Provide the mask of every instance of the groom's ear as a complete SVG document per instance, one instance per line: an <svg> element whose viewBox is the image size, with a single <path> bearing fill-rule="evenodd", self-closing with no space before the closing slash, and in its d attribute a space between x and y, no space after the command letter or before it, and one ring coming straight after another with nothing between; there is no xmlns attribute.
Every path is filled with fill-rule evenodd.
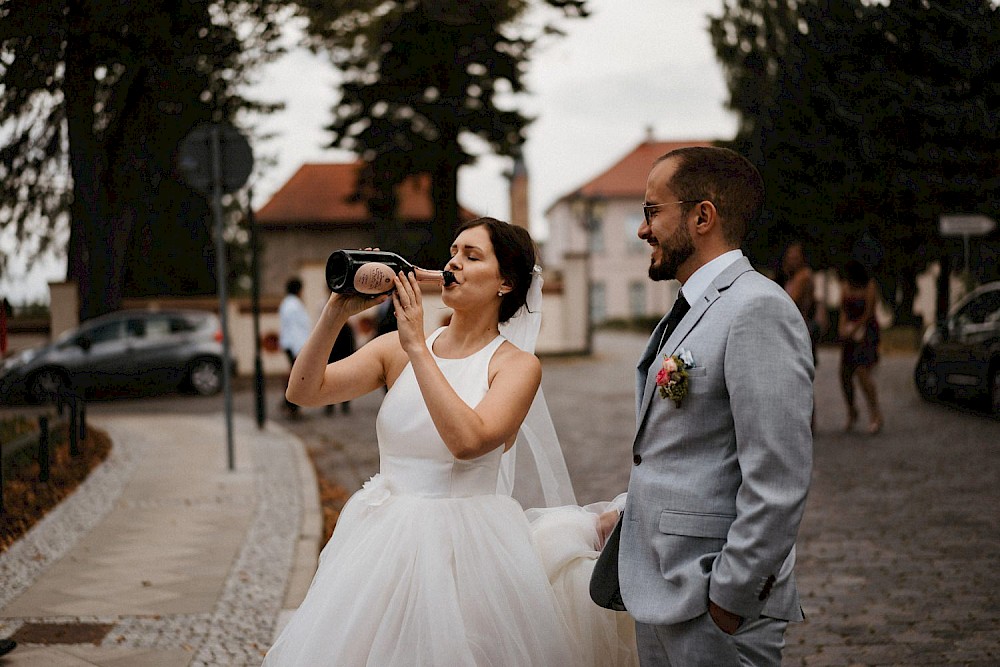
<svg viewBox="0 0 1000 667"><path fill-rule="evenodd" d="M696 210L697 214L696 221L696 227L695 231L702 234L709 233L715 226L719 224L718 212L710 201L702 201Z"/></svg>

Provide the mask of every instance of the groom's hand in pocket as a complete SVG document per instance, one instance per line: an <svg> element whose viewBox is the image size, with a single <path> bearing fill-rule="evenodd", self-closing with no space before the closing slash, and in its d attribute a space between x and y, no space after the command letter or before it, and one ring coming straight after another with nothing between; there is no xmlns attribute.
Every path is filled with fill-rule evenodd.
<svg viewBox="0 0 1000 667"><path fill-rule="evenodd" d="M718 627L727 634L731 635L735 633L741 625L743 620L741 616L728 611L711 601L709 601L709 614Z"/></svg>

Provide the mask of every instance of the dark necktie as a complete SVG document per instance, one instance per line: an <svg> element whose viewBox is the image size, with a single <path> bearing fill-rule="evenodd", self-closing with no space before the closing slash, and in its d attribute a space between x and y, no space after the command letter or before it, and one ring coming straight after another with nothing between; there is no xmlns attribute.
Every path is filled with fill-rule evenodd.
<svg viewBox="0 0 1000 667"><path fill-rule="evenodd" d="M648 371L653 360L662 348L665 342L680 321L690 308L690 306L681 292L679 292L677 298L667 316L663 321L663 327L658 341L655 347L648 347L640 361L637 367L643 375ZM653 336L656 333L654 329ZM660 328L658 324L657 329Z"/></svg>
<svg viewBox="0 0 1000 667"><path fill-rule="evenodd" d="M665 327L657 349L660 349L686 313L690 310L690 306L680 290L676 299L667 317Z"/></svg>

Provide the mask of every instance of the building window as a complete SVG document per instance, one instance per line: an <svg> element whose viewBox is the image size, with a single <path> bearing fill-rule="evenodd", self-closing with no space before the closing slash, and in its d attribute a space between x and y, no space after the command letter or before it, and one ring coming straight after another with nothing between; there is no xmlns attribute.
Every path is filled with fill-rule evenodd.
<svg viewBox="0 0 1000 667"><path fill-rule="evenodd" d="M626 217L624 224L625 248L627 253L632 254L638 254L648 251L648 246L645 241L638 237L638 230L643 221L643 217L641 213L632 213Z"/></svg>
<svg viewBox="0 0 1000 667"><path fill-rule="evenodd" d="M633 319L643 318L646 314L646 283L642 281L631 281L628 286L630 315Z"/></svg>
<svg viewBox="0 0 1000 667"><path fill-rule="evenodd" d="M596 324L603 323L607 317L606 290L604 282L593 282L590 287L590 319L591 323Z"/></svg>
<svg viewBox="0 0 1000 667"><path fill-rule="evenodd" d="M596 214L592 213L588 222L588 226L589 250L591 254L603 254L605 250L604 223L602 219Z"/></svg>

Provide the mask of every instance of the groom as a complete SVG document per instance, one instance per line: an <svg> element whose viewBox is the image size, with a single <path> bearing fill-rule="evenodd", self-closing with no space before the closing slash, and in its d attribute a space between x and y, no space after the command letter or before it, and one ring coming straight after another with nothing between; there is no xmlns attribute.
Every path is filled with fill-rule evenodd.
<svg viewBox="0 0 1000 667"><path fill-rule="evenodd" d="M635 620L641 664L675 666L780 665L786 624L803 618L793 576L794 546L810 481L812 442L813 361L808 331L796 307L779 286L755 271L739 249L750 225L759 217L764 195L761 176L748 160L728 149L693 147L673 151L656 160L647 180L643 222L637 234L651 246L650 279L677 279L682 285L678 303L653 332L637 372L637 430L633 445L633 464L620 531L617 563L621 599ZM687 374L686 382L672 383L674 365ZM599 564L594 577L605 576Z"/></svg>

